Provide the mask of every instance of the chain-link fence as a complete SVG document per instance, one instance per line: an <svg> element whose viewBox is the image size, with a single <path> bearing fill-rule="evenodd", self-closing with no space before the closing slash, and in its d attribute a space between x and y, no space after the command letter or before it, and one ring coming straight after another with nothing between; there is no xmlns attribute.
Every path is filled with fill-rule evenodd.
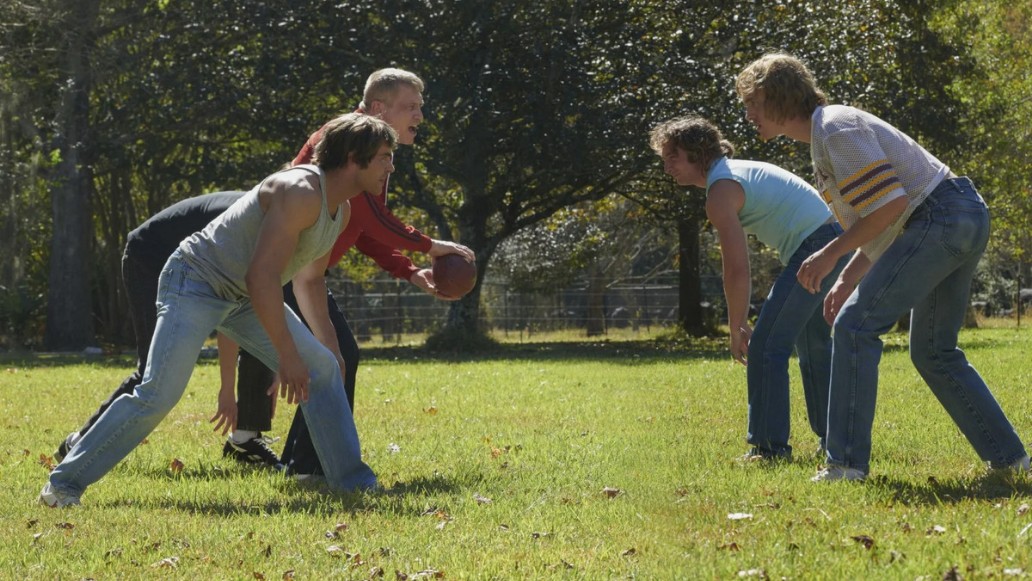
<svg viewBox="0 0 1032 581"><path fill-rule="evenodd" d="M676 325L678 318L678 287L674 284L627 280L609 285L597 300L595 309L589 309L589 291L584 285L538 292L515 292L507 284L488 281L483 282L481 294L481 318L489 330L506 335L512 333L531 334L544 332L587 329L589 325L604 332L616 328L646 329ZM357 338L362 342L376 338L390 343L404 335L429 333L440 327L447 318L449 303L436 300L408 282L393 280L383 280L359 284L340 278L327 281L339 306L347 317Z"/></svg>

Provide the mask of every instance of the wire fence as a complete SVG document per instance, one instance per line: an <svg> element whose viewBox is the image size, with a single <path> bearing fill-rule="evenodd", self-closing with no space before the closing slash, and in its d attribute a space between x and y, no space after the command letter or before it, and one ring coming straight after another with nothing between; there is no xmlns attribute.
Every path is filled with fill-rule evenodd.
<svg viewBox="0 0 1032 581"><path fill-rule="evenodd" d="M487 330L506 335L513 333L531 334L556 331L585 330L590 326L604 333L611 329L646 329L676 325L678 320L678 286L671 284L624 281L609 285L600 298L601 308L589 309L589 290L585 287L571 287L539 292L515 292L507 284L488 281L482 283L480 314ZM347 317L359 342L377 339L387 342L399 340L402 335L430 333L439 328L447 318L449 303L436 300L406 281L384 280L358 284L347 279L327 280L338 305Z"/></svg>

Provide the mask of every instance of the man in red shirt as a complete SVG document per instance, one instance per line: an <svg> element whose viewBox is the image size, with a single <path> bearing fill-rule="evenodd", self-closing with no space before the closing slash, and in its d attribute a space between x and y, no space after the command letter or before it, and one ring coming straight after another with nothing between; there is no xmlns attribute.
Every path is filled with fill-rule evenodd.
<svg viewBox="0 0 1032 581"><path fill-rule="evenodd" d="M337 240L330 255L330 266L334 265L353 247L370 257L384 270L397 278L407 280L440 300L458 300L438 292L434 284L431 269L418 267L400 251L405 250L424 253L436 257L455 253L471 261L476 257L468 247L452 242L432 239L396 218L386 206L387 182L379 193L364 192L351 200L351 219ZM367 79L362 100L356 111L381 118L397 131L400 145L412 145L423 120L422 109L424 84L417 75L400 69L386 68L375 72ZM299 476L323 473L300 408L296 412L285 443L282 461L290 473ZM334 301L332 294L328 293L328 306L345 364L342 371L349 406L353 413L355 382L359 360L358 345L345 317ZM260 388L268 387L270 381L253 368L262 364L242 353L240 364L240 381L244 383L245 377L256 377ZM321 127L308 140L293 161L293 165L309 163L315 146L323 135ZM300 312L289 284L284 290L287 303L296 312ZM253 436L247 433L234 434L225 446L230 449L235 438L244 441Z"/></svg>

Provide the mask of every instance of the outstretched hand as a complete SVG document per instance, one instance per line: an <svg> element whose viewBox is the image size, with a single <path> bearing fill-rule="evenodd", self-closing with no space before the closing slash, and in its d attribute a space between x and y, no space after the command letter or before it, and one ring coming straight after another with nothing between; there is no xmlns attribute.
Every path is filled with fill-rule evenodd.
<svg viewBox="0 0 1032 581"><path fill-rule="evenodd" d="M297 352L281 357L278 373L280 397L286 398L288 404L297 404L308 401L308 388L310 380L309 370ZM270 396L275 389L275 384L270 390Z"/></svg>
<svg viewBox="0 0 1032 581"><path fill-rule="evenodd" d="M223 437L236 429L238 417L238 411L234 393L231 391L228 392L220 391L218 398L218 407L216 413L209 421L211 423L218 421L213 431L218 432L221 428Z"/></svg>

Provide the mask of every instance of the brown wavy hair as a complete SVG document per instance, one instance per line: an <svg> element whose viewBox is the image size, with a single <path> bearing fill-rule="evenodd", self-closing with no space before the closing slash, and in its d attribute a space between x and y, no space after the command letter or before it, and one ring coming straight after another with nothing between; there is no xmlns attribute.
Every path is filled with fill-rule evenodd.
<svg viewBox="0 0 1032 581"><path fill-rule="evenodd" d="M658 155L662 156L666 148L673 146L686 151L688 161L701 164L705 171L714 160L724 156L733 157L735 150L734 145L724 138L718 127L710 121L700 116L690 115L668 120L654 127L650 133L650 146Z"/></svg>
<svg viewBox="0 0 1032 581"><path fill-rule="evenodd" d="M312 162L325 171L345 166L350 159L356 162L365 169L384 144L393 149L397 146L398 138L396 131L385 122L375 117L359 113L348 113L330 121L322 128L322 137L315 148Z"/></svg>

